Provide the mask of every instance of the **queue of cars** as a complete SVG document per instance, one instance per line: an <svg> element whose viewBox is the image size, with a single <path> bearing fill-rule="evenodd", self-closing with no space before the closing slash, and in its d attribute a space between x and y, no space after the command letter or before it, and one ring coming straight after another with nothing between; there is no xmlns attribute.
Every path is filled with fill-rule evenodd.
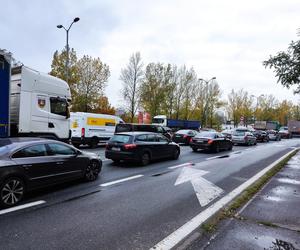
<svg viewBox="0 0 300 250"><path fill-rule="evenodd" d="M53 185L75 179L84 179L87 181L93 181L97 179L102 167L102 162L98 155L84 152L71 145L61 142L53 140L37 138L2 138L0 141L0 207L10 207L19 203L27 192L47 186ZM278 132L274 130L270 131L249 130L245 128L239 128L232 130L227 130L222 133L216 131L212 129L204 129L199 132L194 130L185 129L174 132L165 127L150 125L134 125L119 124L115 132L106 145L105 154L106 158L111 160L116 163L123 161L135 162L143 166L148 165L151 161L165 159L170 159L177 160L180 155L180 148L179 144L184 144L190 146L193 151L203 150L212 151L217 153L223 150L232 150L234 145L255 145L259 142L268 142L272 140L278 141L282 138L290 138L283 129Z"/></svg>

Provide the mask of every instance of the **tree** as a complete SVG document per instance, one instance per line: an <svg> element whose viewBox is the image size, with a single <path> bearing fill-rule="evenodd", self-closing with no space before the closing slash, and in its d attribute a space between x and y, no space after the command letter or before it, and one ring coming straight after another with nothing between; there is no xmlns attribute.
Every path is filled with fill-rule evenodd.
<svg viewBox="0 0 300 250"><path fill-rule="evenodd" d="M116 111L114 107L112 107L108 100L109 99L105 96L100 96L97 102L96 101L96 106L93 112L97 113L106 114L115 115Z"/></svg>
<svg viewBox="0 0 300 250"><path fill-rule="evenodd" d="M60 52L56 51L55 50L53 57L51 67L50 75L57 77L61 79L66 80L66 60L67 56L66 51L65 49ZM79 79L78 80L78 75L77 60L76 51L72 48L69 52L69 79L68 83L71 91L72 96L74 96L77 94L76 91L76 86L75 86Z"/></svg>
<svg viewBox="0 0 300 250"><path fill-rule="evenodd" d="M292 41L289 45L287 51L282 51L278 53L274 56L270 56L268 60L264 61L263 64L266 67L273 68L276 76L281 84L286 87L289 88L294 85L298 85L294 93L300 93L300 41L295 41L297 42Z"/></svg>
<svg viewBox="0 0 300 250"><path fill-rule="evenodd" d="M100 97L104 95L104 89L106 85L108 79L110 75L109 66L105 64L98 58L94 58L86 55L77 62L78 73L78 77L79 81L76 85L76 90L77 94L73 108L74 110L79 111L87 112L92 111L97 107L97 103Z"/></svg>
<svg viewBox="0 0 300 250"><path fill-rule="evenodd" d="M253 112L252 108L253 104L253 97L247 92L242 89L238 91L237 92L233 90L231 92L228 96L227 110L230 117L233 121L234 123L234 127L238 125L242 116L244 117L245 124L247 125L247 124L251 119L252 121Z"/></svg>
<svg viewBox="0 0 300 250"><path fill-rule="evenodd" d="M135 52L137 53L131 55L128 65L125 68L121 69L121 74L120 78L123 83L122 95L124 99L126 107L126 108L130 114L130 121L133 122L135 114L136 114L140 101L140 86L142 82L144 73L143 70L143 64L141 58L141 56L139 52Z"/></svg>

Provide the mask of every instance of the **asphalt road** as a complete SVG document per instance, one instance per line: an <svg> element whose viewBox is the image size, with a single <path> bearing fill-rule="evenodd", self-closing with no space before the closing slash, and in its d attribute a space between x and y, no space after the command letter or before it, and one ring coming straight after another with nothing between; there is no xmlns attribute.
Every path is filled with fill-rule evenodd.
<svg viewBox="0 0 300 250"><path fill-rule="evenodd" d="M102 172L97 181L90 183L83 183L78 181L43 190L32 194L25 199L24 204L39 201L45 201L45 203L35 206L6 213L0 210L0 249L149 249L222 197L283 155L300 145L300 139L292 139L279 142L262 143L251 147L236 147L230 152L222 152L218 154L195 153L187 146L181 146L181 157L177 160L169 160L153 163L145 167L125 164L115 165L109 160L105 160L103 147L83 150L97 153L103 157L104 163ZM213 200L207 205L202 207L195 193L195 187L188 179L180 184L175 186L176 181L181 174L181 181L188 177L186 169L196 171L203 170L209 172L202 176L207 181L222 189L223 193Z"/></svg>

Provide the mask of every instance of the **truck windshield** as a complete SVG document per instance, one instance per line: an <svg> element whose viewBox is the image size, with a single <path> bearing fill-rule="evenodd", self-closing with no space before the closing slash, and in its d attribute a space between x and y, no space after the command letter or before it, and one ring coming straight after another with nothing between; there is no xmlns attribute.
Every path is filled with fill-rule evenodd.
<svg viewBox="0 0 300 250"><path fill-rule="evenodd" d="M51 113L63 116L68 116L68 105L67 100L62 98L56 97L50 97L50 101Z"/></svg>
<svg viewBox="0 0 300 250"><path fill-rule="evenodd" d="M152 121L152 123L160 124L164 123L164 119L160 118L153 118Z"/></svg>

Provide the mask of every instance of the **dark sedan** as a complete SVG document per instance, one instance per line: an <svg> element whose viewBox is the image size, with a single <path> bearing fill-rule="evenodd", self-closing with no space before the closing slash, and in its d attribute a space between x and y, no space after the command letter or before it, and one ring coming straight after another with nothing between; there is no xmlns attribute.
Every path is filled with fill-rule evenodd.
<svg viewBox="0 0 300 250"><path fill-rule="evenodd" d="M20 202L26 192L43 187L79 178L83 178L88 181L93 181L97 178L102 166L102 162L96 154L87 154L67 144L61 142L50 140L35 138L11 138L9 139L0 139L0 206L5 207L13 206Z"/></svg>
<svg viewBox="0 0 300 250"><path fill-rule="evenodd" d="M217 132L202 132L198 134L191 140L190 145L191 147L194 152L198 151L198 149L201 149L213 151L217 153L222 150L232 150L233 144L231 140L222 134Z"/></svg>
<svg viewBox="0 0 300 250"><path fill-rule="evenodd" d="M257 142L269 142L269 137L267 132L265 131L260 130L257 130L253 131L253 134L256 138Z"/></svg>
<svg viewBox="0 0 300 250"><path fill-rule="evenodd" d="M161 134L148 132L125 132L115 134L108 142L106 148L105 154L106 158L113 160L114 162L125 161L131 161L138 162L144 166L150 163L151 160L166 158L178 159L180 153L180 149L179 145L173 142Z"/></svg>
<svg viewBox="0 0 300 250"><path fill-rule="evenodd" d="M180 130L178 131L173 135L172 140L177 143L184 143L185 145L189 145L191 140L195 135L196 137L197 131L191 130Z"/></svg>

